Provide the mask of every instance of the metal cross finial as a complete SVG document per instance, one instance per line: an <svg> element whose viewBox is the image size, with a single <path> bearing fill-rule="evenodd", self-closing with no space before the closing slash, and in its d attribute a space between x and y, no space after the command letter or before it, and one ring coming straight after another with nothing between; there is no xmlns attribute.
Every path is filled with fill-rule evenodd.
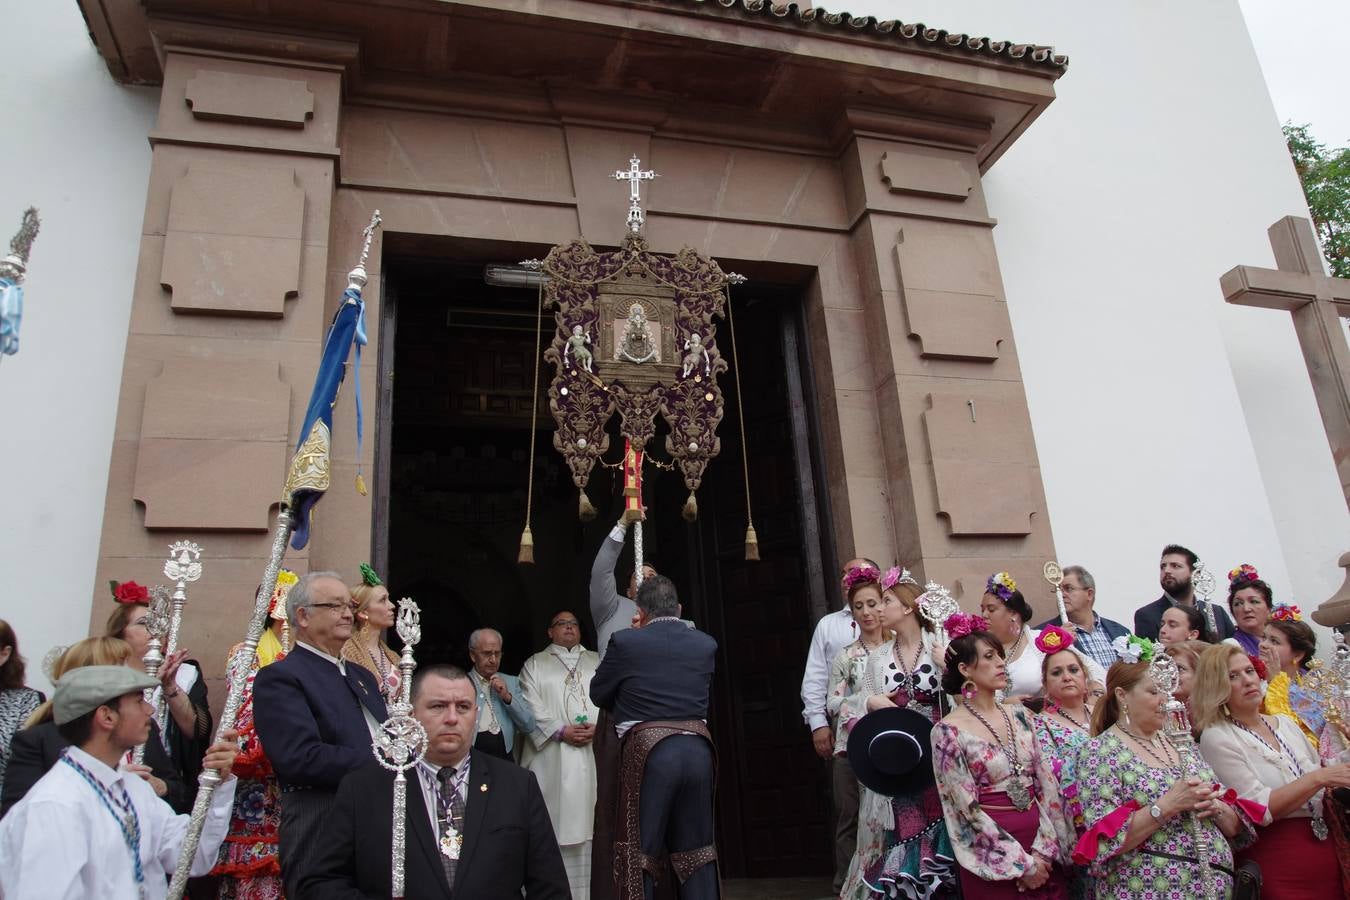
<svg viewBox="0 0 1350 900"><path fill-rule="evenodd" d="M382 219L380 210L376 209L373 213L370 222L363 230L364 240L358 263L349 273L348 277L349 281L348 289L360 290L368 283L368 275L365 267L370 251L376 230L382 226Z"/></svg>
<svg viewBox="0 0 1350 900"><path fill-rule="evenodd" d="M645 218L640 203L640 182L644 180L653 180L660 175L653 170L641 170L639 158L633 155L630 159L630 166L627 171L617 170L613 177L619 181L628 181L630 185L630 203L627 219L628 230L635 234L640 233L645 222Z"/></svg>

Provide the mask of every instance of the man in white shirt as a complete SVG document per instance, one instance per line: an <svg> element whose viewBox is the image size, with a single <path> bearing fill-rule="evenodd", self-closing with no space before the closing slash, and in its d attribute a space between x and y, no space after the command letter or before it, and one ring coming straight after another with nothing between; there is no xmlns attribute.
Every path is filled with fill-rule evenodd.
<svg viewBox="0 0 1350 900"><path fill-rule="evenodd" d="M176 815L142 778L118 769L126 754L148 739L154 710L143 698L143 690L156 687L158 680L123 666L90 666L73 670L58 682L53 699L54 719L61 734L70 744L56 764L0 822L0 895L10 900L33 898L143 898L157 900L167 895L167 879L175 870L190 820L188 815ZM237 751L237 733L228 732L206 752L202 767L220 771L224 781L214 790L190 873L202 876L211 870L228 828L237 783L230 773Z"/></svg>
<svg viewBox="0 0 1350 900"><path fill-rule="evenodd" d="M817 624L809 648L801 690L804 720L811 730L814 750L822 759L831 760L832 791L836 816L834 889L837 893L842 887L855 849L859 801L858 782L845 758L833 758L834 728L826 712L830 665L839 651L857 639L859 632L847 603L847 591L842 580L850 569L866 565L879 570L877 563L865 558L854 558L845 563L841 572L840 589L844 604L841 609L824 615Z"/></svg>
<svg viewBox="0 0 1350 900"><path fill-rule="evenodd" d="M581 646L579 621L571 611L560 611L551 618L548 633L551 645L527 659L519 678L521 695L534 714L536 723L522 747L522 765L531 770L537 778L558 840L574 898L590 896L591 858L597 781L593 744L598 710L589 697L591 681L600 662L597 654Z"/></svg>

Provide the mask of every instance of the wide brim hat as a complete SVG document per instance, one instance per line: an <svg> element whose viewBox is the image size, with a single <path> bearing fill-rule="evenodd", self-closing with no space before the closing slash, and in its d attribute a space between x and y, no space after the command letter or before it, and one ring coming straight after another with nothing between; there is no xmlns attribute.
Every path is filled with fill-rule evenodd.
<svg viewBox="0 0 1350 900"><path fill-rule="evenodd" d="M930 719L917 711L905 708L884 708L867 714L852 727L847 744L847 758L860 783L880 795L893 796L917 791L936 783L932 761L931 734L933 725Z"/></svg>

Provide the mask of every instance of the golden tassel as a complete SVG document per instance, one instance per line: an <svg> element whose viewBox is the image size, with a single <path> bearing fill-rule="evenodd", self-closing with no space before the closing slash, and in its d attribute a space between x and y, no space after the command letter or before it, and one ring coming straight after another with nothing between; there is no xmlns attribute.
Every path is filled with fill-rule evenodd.
<svg viewBox="0 0 1350 900"><path fill-rule="evenodd" d="M524 529L521 536L518 555L518 563L523 564L534 564L533 539L530 527L527 525Z"/></svg>
<svg viewBox="0 0 1350 900"><path fill-rule="evenodd" d="M368 494L367 487L362 474L359 471L356 476L355 483L357 493L362 496L367 496Z"/></svg>
<svg viewBox="0 0 1350 900"><path fill-rule="evenodd" d="M753 525L748 525L745 540L745 561L760 561L760 556L756 533Z"/></svg>
<svg viewBox="0 0 1350 900"><path fill-rule="evenodd" d="M682 509L681 514L686 521L692 523L696 521L698 513L698 507L695 493L691 491Z"/></svg>
<svg viewBox="0 0 1350 900"><path fill-rule="evenodd" d="M593 520L597 517L597 512L583 489L579 495L579 517L581 521L588 522Z"/></svg>

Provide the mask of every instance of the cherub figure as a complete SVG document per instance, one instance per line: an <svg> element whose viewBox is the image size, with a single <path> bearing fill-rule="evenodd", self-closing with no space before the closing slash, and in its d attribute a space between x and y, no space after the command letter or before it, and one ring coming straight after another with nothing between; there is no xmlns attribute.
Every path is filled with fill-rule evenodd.
<svg viewBox="0 0 1350 900"><path fill-rule="evenodd" d="M566 343L563 356L564 364L568 363L569 355L579 365L589 373L593 373L592 363L593 355L587 345L591 343L591 339L581 325L574 325L571 334Z"/></svg>
<svg viewBox="0 0 1350 900"><path fill-rule="evenodd" d="M697 333L692 333L684 344L684 348L687 352L683 359L683 376L687 378L698 366L700 359L703 361L704 375L710 375L710 358L702 342L701 336Z"/></svg>

